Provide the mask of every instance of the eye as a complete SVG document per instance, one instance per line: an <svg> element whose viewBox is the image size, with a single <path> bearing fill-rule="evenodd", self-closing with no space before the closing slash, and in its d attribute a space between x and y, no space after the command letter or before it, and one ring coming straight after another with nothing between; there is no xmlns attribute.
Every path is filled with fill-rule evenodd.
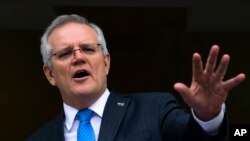
<svg viewBox="0 0 250 141"><path fill-rule="evenodd" d="M96 48L95 47L90 45L87 45L82 47L82 51L88 54L92 54L96 52Z"/></svg>
<svg viewBox="0 0 250 141"><path fill-rule="evenodd" d="M65 51L61 51L56 54L56 55L58 58L59 59L63 59L67 58L71 56L73 52L72 50L63 50Z"/></svg>

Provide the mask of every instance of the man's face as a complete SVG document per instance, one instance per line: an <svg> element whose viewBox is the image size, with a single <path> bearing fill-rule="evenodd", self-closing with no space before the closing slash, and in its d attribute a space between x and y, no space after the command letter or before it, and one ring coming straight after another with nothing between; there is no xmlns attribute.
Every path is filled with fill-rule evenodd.
<svg viewBox="0 0 250 141"><path fill-rule="evenodd" d="M66 50L74 50L73 54L70 58L64 59L59 58L57 55L53 55L50 60L51 62L51 69L45 64L43 68L47 78L51 84L58 87L61 93L63 99L66 104L73 105L77 101L81 99L85 99L92 103L102 94L107 86L107 79L106 77L108 73L110 64L110 55L103 55L101 47L97 47L97 51L94 53L88 53L88 49L86 52L79 49L86 45L95 45L99 44L96 33L93 29L86 25L77 23L68 23L64 25L55 29L51 34L48 39L48 41L52 48L52 54L65 51Z"/></svg>

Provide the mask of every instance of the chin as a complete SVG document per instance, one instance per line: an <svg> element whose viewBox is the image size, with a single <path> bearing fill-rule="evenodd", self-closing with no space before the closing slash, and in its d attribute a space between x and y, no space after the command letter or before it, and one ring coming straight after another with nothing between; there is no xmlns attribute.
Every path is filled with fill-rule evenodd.
<svg viewBox="0 0 250 141"><path fill-rule="evenodd" d="M83 87L73 90L73 93L76 95L82 96L80 95L85 96L90 95L94 95L94 93L96 93L95 89L93 88L87 87L89 88L85 87L84 88Z"/></svg>

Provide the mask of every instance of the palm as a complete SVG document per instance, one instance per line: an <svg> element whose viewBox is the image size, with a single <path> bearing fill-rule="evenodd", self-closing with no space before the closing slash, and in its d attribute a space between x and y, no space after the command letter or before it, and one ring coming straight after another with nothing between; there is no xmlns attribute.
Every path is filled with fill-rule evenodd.
<svg viewBox="0 0 250 141"><path fill-rule="evenodd" d="M211 112L215 109L219 109L221 108L216 106L220 106L226 99L228 92L223 86L223 82L216 79L211 79L207 80L206 77L204 78L200 82L194 81L192 83L190 89L190 94L194 96L191 103L189 103L193 105L188 105L199 111L203 111L203 109L206 109L206 111L211 111Z"/></svg>

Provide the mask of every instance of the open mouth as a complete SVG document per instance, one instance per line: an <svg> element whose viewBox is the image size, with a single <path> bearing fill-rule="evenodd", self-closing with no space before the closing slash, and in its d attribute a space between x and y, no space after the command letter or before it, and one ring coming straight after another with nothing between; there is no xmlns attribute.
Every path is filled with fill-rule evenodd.
<svg viewBox="0 0 250 141"><path fill-rule="evenodd" d="M73 78L81 78L91 75L86 71L77 71L73 76Z"/></svg>

